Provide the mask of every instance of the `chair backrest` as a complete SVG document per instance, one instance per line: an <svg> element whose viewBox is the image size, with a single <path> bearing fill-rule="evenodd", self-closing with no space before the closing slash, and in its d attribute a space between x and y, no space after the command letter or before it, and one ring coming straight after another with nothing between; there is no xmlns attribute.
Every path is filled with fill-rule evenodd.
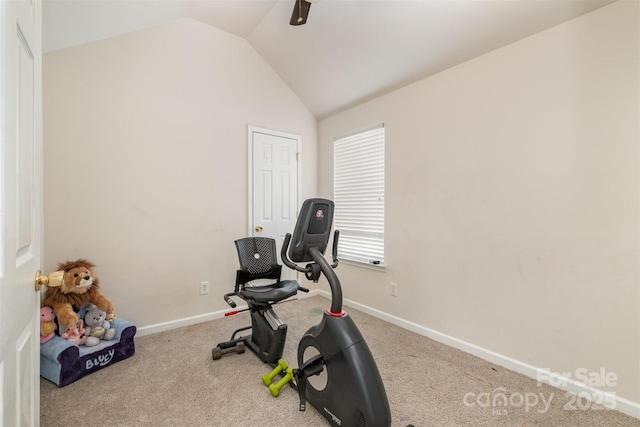
<svg viewBox="0 0 640 427"><path fill-rule="evenodd" d="M252 281L259 279L272 279L276 282L280 280L281 270L281 265L278 264L275 240L271 238L263 237L247 237L236 240L235 243L241 268L237 271L236 284L236 292L240 286Z"/></svg>

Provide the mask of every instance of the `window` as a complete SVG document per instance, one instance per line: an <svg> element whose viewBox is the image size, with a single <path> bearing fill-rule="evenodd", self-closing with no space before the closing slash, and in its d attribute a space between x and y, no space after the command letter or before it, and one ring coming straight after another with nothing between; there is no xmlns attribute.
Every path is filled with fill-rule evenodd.
<svg viewBox="0 0 640 427"><path fill-rule="evenodd" d="M385 139L384 126L380 125L373 128L334 139L334 193L335 211L334 218L335 228L340 231L338 250L338 257L342 260L347 260L374 265L384 265L384 149Z"/></svg>

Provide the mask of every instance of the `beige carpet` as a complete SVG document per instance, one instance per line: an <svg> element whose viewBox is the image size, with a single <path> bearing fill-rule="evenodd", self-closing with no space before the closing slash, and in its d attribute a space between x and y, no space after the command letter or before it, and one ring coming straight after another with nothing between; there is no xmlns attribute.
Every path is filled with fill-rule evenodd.
<svg viewBox="0 0 640 427"><path fill-rule="evenodd" d="M212 361L211 348L229 337L235 328L249 324L248 313L243 314L136 339L136 355L61 389L41 378L41 423L43 427L66 426L309 426L328 426L327 422L310 405L305 412L298 412L298 396L294 389L285 387L278 398L271 397L260 377L271 370L252 353L226 355L221 360ZM385 384L393 418L393 426L542 426L640 426L640 421L615 411L594 409L568 410L565 406L587 407L589 402L573 405L564 391L544 385L538 386L536 381L346 307L363 334L376 360ZM307 329L319 322L323 310L329 306L328 299L316 297L281 304L274 307L281 319L289 324L288 340L283 359L295 367L297 342ZM483 405L483 395L502 392L511 400L506 406ZM534 395L540 399L536 405L524 406L523 399L535 404Z"/></svg>

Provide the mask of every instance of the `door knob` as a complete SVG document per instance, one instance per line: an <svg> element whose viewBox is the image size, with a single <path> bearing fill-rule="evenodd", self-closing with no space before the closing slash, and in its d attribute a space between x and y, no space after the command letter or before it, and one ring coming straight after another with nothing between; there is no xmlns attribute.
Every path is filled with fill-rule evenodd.
<svg viewBox="0 0 640 427"><path fill-rule="evenodd" d="M35 277L35 283L34 281L36 291L40 291L41 285L46 285L50 287L58 287L62 285L63 281L64 271L56 271L47 275L42 275L40 270L37 270Z"/></svg>
<svg viewBox="0 0 640 427"><path fill-rule="evenodd" d="M255 229L256 232L261 232L263 231L263 227L261 226L256 226Z"/></svg>

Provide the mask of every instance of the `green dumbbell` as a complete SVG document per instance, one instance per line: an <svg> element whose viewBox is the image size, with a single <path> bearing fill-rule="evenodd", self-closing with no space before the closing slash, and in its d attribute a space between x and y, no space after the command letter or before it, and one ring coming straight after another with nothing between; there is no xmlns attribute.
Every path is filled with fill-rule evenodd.
<svg viewBox="0 0 640 427"><path fill-rule="evenodd" d="M262 377L262 381L265 386L269 387L269 386L272 382L273 378L275 378L280 372L288 370L288 366L284 360L280 359L278 362L278 366L277 366L268 374L264 374Z"/></svg>
<svg viewBox="0 0 640 427"><path fill-rule="evenodd" d="M293 373L293 369L287 367L286 371L286 375L276 384L271 384L268 386L271 393L274 397L278 397L279 393L279 391L284 385L293 380L294 376Z"/></svg>

